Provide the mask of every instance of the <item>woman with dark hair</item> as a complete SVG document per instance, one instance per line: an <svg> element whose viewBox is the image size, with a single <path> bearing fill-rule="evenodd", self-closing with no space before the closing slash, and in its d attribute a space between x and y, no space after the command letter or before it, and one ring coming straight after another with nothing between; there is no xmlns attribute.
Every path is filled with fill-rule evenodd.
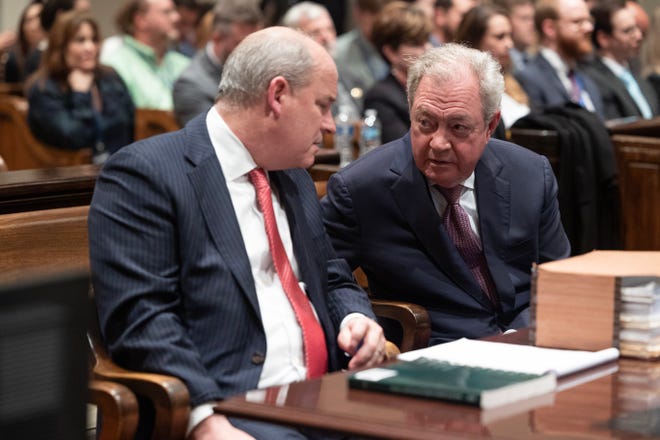
<svg viewBox="0 0 660 440"><path fill-rule="evenodd" d="M27 76L25 66L28 56L35 50L46 35L41 25L40 16L43 6L42 0L32 0L23 10L20 16L16 32L17 40L14 46L9 52L7 61L5 66L4 81L14 83L23 82Z"/></svg>
<svg viewBox="0 0 660 440"><path fill-rule="evenodd" d="M502 97L501 110L502 121L507 129L518 119L529 113L528 98L524 91L512 74L512 62L510 56L510 51L513 46L511 23L505 10L499 7L491 5L480 5L473 8L465 14L457 31L455 41L464 45L488 52L501 64L505 82L505 91Z"/></svg>
<svg viewBox="0 0 660 440"><path fill-rule="evenodd" d="M389 75L376 83L365 93L364 108L377 110L378 117L382 123L382 133L381 142L385 143L397 139L407 133L410 127L410 118L406 93L406 85L408 68L416 58L423 54L430 46L429 40L431 29L431 24L423 11L414 5L401 1L397 1L387 4L376 17L372 27L371 39L374 45L389 65L390 69Z"/></svg>
<svg viewBox="0 0 660 440"><path fill-rule="evenodd" d="M36 137L48 145L68 149L92 148L97 161L133 141L134 107L126 87L115 71L108 67L99 65L99 44L100 38L98 24L90 14L71 11L59 15L49 34L48 47L43 55L39 69L29 78L27 86L29 107L28 120L31 129Z"/></svg>

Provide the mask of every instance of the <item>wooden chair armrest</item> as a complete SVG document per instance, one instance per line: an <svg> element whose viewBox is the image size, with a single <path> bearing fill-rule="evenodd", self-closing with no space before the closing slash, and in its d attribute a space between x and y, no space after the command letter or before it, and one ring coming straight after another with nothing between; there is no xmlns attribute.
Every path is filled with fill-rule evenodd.
<svg viewBox="0 0 660 440"><path fill-rule="evenodd" d="M402 326L402 339L399 348L401 352L405 352L415 349L427 347L431 331L429 315L425 308L416 304L398 301L371 299L372 308L377 316L397 321Z"/></svg>
<svg viewBox="0 0 660 440"><path fill-rule="evenodd" d="M89 395L89 403L95 404L102 418L101 425L97 426L97 440L130 440L134 438L138 422L138 404L135 395L126 386L112 382L96 380L90 380L88 387Z"/></svg>
<svg viewBox="0 0 660 440"><path fill-rule="evenodd" d="M139 372L127 370L115 364L110 358L105 351L92 337L88 335L95 360L92 370L95 379L117 382L127 387L136 395L145 397L154 405L155 413L153 439L175 439L179 440L185 437L190 410L189 392L181 380L175 377L160 374Z"/></svg>

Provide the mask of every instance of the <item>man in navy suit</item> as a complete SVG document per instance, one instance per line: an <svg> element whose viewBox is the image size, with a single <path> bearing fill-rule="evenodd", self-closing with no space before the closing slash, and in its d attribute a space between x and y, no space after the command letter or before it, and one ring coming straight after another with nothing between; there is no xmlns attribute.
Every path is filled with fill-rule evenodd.
<svg viewBox="0 0 660 440"><path fill-rule="evenodd" d="M529 325L530 275L533 264L569 256L569 243L561 225L557 199L557 183L547 159L521 147L490 137L500 118L499 107L504 85L499 65L489 54L452 43L432 49L420 57L409 70L408 93L411 117L411 131L403 137L380 147L331 177L322 205L325 224L337 253L346 259L352 268L361 267L368 277L369 288L374 296L417 303L425 307L430 314L432 329L430 345L463 337L478 338ZM460 231L476 243L469 256L464 251L465 240L455 240L451 234L453 221L444 193L457 190L459 207L451 203L453 213L462 210L466 223Z"/></svg>
<svg viewBox="0 0 660 440"><path fill-rule="evenodd" d="M601 0L590 10L594 21L594 31L591 38L598 53L587 67L586 72L598 87L603 100L606 120L632 117L649 119L658 115L658 99L652 85L636 73L630 64L639 56L643 35L635 20L635 13L625 0Z"/></svg>
<svg viewBox="0 0 660 440"><path fill-rule="evenodd" d="M593 48L591 41L593 26L587 5L585 0L539 0L536 5L535 25L540 41L539 53L530 61L522 71L516 72L516 77L529 97L530 105L533 112L541 112L547 108L562 105L572 101L599 115L601 119L606 119L601 96L597 87L579 66L578 62L591 55Z"/></svg>
<svg viewBox="0 0 660 440"><path fill-rule="evenodd" d="M299 430L213 415L213 402L236 393L306 379L311 350L328 357L322 371L375 365L383 360L385 339L365 293L356 285L345 261L336 257L323 226L316 190L305 168L312 164L324 131L335 131L330 109L337 91L337 72L331 57L317 43L293 30L275 27L251 34L233 52L224 67L217 104L206 113L195 118L181 130L130 145L106 163L98 179L89 215L90 257L101 331L114 360L124 367L175 375L187 384L193 408L189 425L190 438L306 438ZM317 331L319 346L308 344L284 286L293 286L302 296ZM265 206L248 176L256 169L265 171L266 188L272 191L271 227L258 207ZM285 277L275 267L269 244L274 228L279 232L281 253L276 253L281 268L284 254L295 277Z"/></svg>

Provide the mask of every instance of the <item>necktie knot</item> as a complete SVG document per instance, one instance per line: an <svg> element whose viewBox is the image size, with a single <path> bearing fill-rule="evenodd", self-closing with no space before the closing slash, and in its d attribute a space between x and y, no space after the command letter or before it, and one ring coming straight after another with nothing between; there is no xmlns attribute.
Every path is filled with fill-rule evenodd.
<svg viewBox="0 0 660 440"><path fill-rule="evenodd" d="M258 191L263 189L264 187L269 186L268 180L264 170L261 168L255 168L248 172L248 176L251 182L255 187Z"/></svg>
<svg viewBox="0 0 660 440"><path fill-rule="evenodd" d="M451 188L446 188L438 186L437 187L440 192L446 200L448 204L453 205L457 204L459 200L462 193L463 187L462 185L457 185Z"/></svg>

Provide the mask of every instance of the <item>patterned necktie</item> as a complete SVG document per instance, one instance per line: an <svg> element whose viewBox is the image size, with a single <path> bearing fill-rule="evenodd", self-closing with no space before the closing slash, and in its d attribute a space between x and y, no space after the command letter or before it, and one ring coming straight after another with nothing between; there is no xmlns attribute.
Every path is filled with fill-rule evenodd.
<svg viewBox="0 0 660 440"><path fill-rule="evenodd" d="M445 198L448 203L443 216L443 222L450 238L454 244L471 272L477 281L482 290L496 306L498 303L496 288L492 279L483 253L479 245L479 239L470 226L470 221L468 215L458 202L464 186L458 185L452 188L444 188L437 186L438 189Z"/></svg>
<svg viewBox="0 0 660 440"><path fill-rule="evenodd" d="M628 92L631 97L635 102L642 115L645 119L649 119L653 117L652 111L637 82L632 75L628 69L624 69L620 76L621 81L623 82Z"/></svg>
<svg viewBox="0 0 660 440"><path fill-rule="evenodd" d="M578 75L575 71L571 69L568 73L568 78L571 84L571 91L570 89L571 100L575 103L584 106L582 98L582 92L580 84L578 79Z"/></svg>
<svg viewBox="0 0 660 440"><path fill-rule="evenodd" d="M263 169L255 168L248 173L249 178L256 190L258 204L264 218L265 227L274 266L287 297L291 304L302 332L306 367L307 367L307 378L316 378L322 376L327 370L327 359L328 355L324 332L312 309L310 302L306 294L302 290L294 273L287 255L278 230L274 213L269 182Z"/></svg>

